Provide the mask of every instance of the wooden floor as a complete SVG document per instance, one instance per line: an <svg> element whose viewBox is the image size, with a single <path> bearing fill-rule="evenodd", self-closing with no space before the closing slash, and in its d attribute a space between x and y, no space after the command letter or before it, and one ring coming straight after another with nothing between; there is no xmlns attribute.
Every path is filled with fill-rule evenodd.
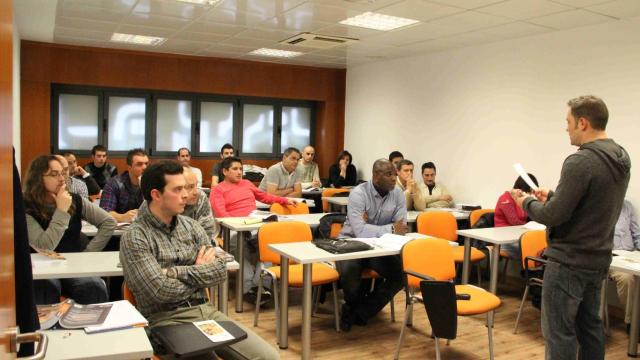
<svg viewBox="0 0 640 360"><path fill-rule="evenodd" d="M392 359L404 315L404 293L400 292L395 298L396 322L390 322L390 307L388 306L365 327L353 326L350 333L337 333L334 329L333 311L331 297L321 306L316 317L312 318L312 355L314 359ZM526 302L520 324L518 334L512 334L522 290L516 279L508 284L500 284L499 295L503 303L496 313L494 332L494 359L544 359L544 344L540 328L540 311L531 306L530 301ZM447 347L445 341L441 341L441 351L443 359L489 359L487 332L485 325L485 316L459 317L458 328L458 338ZM435 359L434 341L429 336L430 331L423 305L417 303L414 308L414 326L405 332L404 345L400 354L400 359ZM275 332L275 313L272 306L262 310L258 327L252 327L254 311L253 305L245 302L244 313L235 313L233 299L229 305L229 316L252 329L275 347L277 347ZM289 327L289 348L280 351L282 359L299 359L301 355L301 290L293 288L290 292ZM627 359L627 348L628 340L623 322L618 319L612 319L611 336L607 338L606 359Z"/></svg>

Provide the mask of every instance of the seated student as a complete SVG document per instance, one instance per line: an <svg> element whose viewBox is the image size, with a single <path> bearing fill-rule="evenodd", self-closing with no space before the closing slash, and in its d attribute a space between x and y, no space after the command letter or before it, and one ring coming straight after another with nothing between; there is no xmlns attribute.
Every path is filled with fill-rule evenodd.
<svg viewBox="0 0 640 360"><path fill-rule="evenodd" d="M186 167L196 176L197 182L197 187L202 187L202 173L200 169L192 166L190 164L191 157L191 153L189 149L185 147L179 149L176 158L177 161L181 163L185 167Z"/></svg>
<svg viewBox="0 0 640 360"><path fill-rule="evenodd" d="M392 162L393 165L397 170L399 162L402 160L404 160L404 157L402 153L398 151L392 151L389 155L388 159Z"/></svg>
<svg viewBox="0 0 640 360"><path fill-rule="evenodd" d="M419 187L425 199L426 205L429 208L447 208L453 206L453 199L449 194L444 184L435 181L436 177L436 168L434 162L427 162L422 165L422 171L423 183L419 184Z"/></svg>
<svg viewBox="0 0 640 360"><path fill-rule="evenodd" d="M82 181L76 178L69 176L69 166L67 161L65 157L61 155L52 155L55 156L63 167L63 173L65 178L66 188L68 192L77 194L84 198L89 199L88 190L86 184Z"/></svg>
<svg viewBox="0 0 640 360"><path fill-rule="evenodd" d="M398 176L396 185L404 194L406 202L407 210L423 211L426 207L426 203L422 193L419 189L417 184L413 176L414 164L409 160L401 159L396 166Z"/></svg>
<svg viewBox="0 0 640 360"><path fill-rule="evenodd" d="M210 239L198 222L181 214L188 198L182 166L174 161L163 160L152 164L142 176L141 185L144 198L147 202L148 206L140 210L137 219L123 235L120 252L120 261L123 266L125 281L135 297L138 310L147 318L150 327L164 326L205 320L230 321L224 314L216 310L206 297L205 289L224 281L227 275L225 260L216 257ZM269 344L249 329L238 323L248 335L247 339L215 351L224 359L279 359L278 352Z"/></svg>
<svg viewBox="0 0 640 360"><path fill-rule="evenodd" d="M87 188L89 196L101 194L101 189L93 177L82 167L77 164L77 160L75 154L69 151L66 151L62 153L68 164L69 170L68 169L69 176L75 178L84 182Z"/></svg>
<svg viewBox="0 0 640 360"><path fill-rule="evenodd" d="M336 188L347 186L355 186L357 182L357 172L355 167L352 163L352 155L344 149L338 156L336 163L329 168L329 186Z"/></svg>
<svg viewBox="0 0 640 360"><path fill-rule="evenodd" d="M495 206L494 225L496 227L512 226L525 224L528 220L528 215L523 209L517 206L511 191L505 191L499 198ZM502 244L501 249L508 253L510 258L519 259L521 258L520 247L518 243L511 243L509 244ZM526 193L531 193L532 189L521 177L518 177L513 186L513 190L519 190ZM532 181L538 186L538 182L535 176L531 174L528 174Z"/></svg>
<svg viewBox="0 0 640 360"><path fill-rule="evenodd" d="M632 205L628 200L624 200L623 207L615 227L613 249L618 250L636 251L640 250L640 229L635 211ZM627 331L629 331L633 306L632 305L633 294L628 290L634 286L634 275L617 271L610 271L610 276L616 283L618 296L620 300L625 306L625 318L624 320L627 325Z"/></svg>
<svg viewBox="0 0 640 360"><path fill-rule="evenodd" d="M297 148L290 147L285 150L282 157L282 161L270 167L261 182L259 188L267 193L278 196L300 198L302 195L301 181L297 170L298 162L301 156L300 152Z"/></svg>
<svg viewBox="0 0 640 360"><path fill-rule="evenodd" d="M91 156L92 162L85 165L84 168L95 180L100 187L103 188L110 178L115 177L118 173L116 166L112 164L107 163L107 149L101 145L96 145L91 150L92 158Z"/></svg>
<svg viewBox="0 0 640 360"><path fill-rule="evenodd" d="M349 205L347 211L347 218L339 236L344 237L366 238L377 237L389 233L404 235L407 231L407 213L404 195L400 189L396 187L396 171L391 163L386 159L381 159L374 162L372 180L359 185L352 190L349 196ZM345 303L342 308L341 323L341 329L348 332L353 324L360 325L366 325L367 321L378 313L395 295L402 287L402 265L400 255L341 261L337 262L337 266L340 273L340 281L344 294ZM367 287L362 285L361 273L366 268L374 270L385 280L376 285L373 293L369 292Z"/></svg>
<svg viewBox="0 0 640 360"><path fill-rule="evenodd" d="M211 189L218 185L218 183L224 181L224 176L221 166L222 160L214 165L210 173L212 177L211 180ZM222 147L220 151L220 157L223 161L226 158L234 156L234 148L231 144L226 143Z"/></svg>
<svg viewBox="0 0 640 360"><path fill-rule="evenodd" d="M222 167L224 174L224 181L220 183L211 191L210 198L211 205L215 216L219 218L226 217L237 217L248 216L252 211L256 209L256 200L268 204L277 203L295 206L296 202L294 200L269 194L257 188L249 181L242 178L242 164L241 159L234 157L229 157L222 161ZM249 298L256 299L259 277L259 273L255 271L253 263L249 259L257 253L254 246L246 246L245 260L243 265L244 271L243 287L244 293L249 295ZM250 245L254 245L256 239L247 239ZM232 241L230 245L234 245L235 241ZM269 296L268 292L264 292Z"/></svg>
<svg viewBox="0 0 640 360"><path fill-rule="evenodd" d="M55 156L41 155L34 159L30 164L26 175L23 195L25 208L29 242L32 247L60 252L101 251L109 240L116 226L114 219L90 201L66 190L63 166ZM61 295L69 297L81 304L97 303L107 301L108 297L106 284L98 277L79 278L36 280L34 284L36 303L41 304L58 303ZM85 247L81 240L82 219L98 227L98 232Z"/></svg>
<svg viewBox="0 0 640 360"><path fill-rule="evenodd" d="M128 170L121 174L110 179L104 187L100 202L100 207L107 211L115 218L117 222L124 222L131 223L135 217L143 199L139 184L141 176L149 163L149 159L146 153L143 149L137 148L129 151L126 158Z"/></svg>
<svg viewBox="0 0 640 360"><path fill-rule="evenodd" d="M302 157L299 161L297 170L300 171L300 178L302 189L306 189L314 187L321 187L318 165L314 160L315 156L315 149L309 145L304 148L302 153Z"/></svg>

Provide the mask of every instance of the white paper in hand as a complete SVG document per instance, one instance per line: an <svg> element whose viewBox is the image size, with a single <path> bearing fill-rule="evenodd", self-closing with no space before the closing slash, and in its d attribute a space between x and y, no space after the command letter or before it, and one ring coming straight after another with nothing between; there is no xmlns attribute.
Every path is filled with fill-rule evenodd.
<svg viewBox="0 0 640 360"><path fill-rule="evenodd" d="M517 163L513 164L513 167L520 177L524 178L523 179L531 188L532 189L537 191L538 187L532 180L524 169L522 165L520 163Z"/></svg>

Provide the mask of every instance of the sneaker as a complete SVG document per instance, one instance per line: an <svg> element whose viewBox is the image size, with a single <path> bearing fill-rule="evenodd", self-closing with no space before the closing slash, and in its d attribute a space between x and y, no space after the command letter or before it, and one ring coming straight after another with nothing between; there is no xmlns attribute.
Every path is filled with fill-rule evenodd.
<svg viewBox="0 0 640 360"><path fill-rule="evenodd" d="M255 305L257 301L257 297L258 287L253 287L250 291L244 294L244 299L249 302ZM263 288L260 301L260 306L263 306L271 301L272 297L271 292L267 289Z"/></svg>

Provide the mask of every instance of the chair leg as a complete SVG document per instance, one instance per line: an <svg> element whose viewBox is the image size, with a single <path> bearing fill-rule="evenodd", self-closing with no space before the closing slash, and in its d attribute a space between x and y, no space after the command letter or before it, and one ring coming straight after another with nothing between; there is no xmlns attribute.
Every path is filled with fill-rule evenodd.
<svg viewBox="0 0 640 360"><path fill-rule="evenodd" d="M507 257L504 258L504 263L501 276L502 276L502 281L503 283L506 282L506 274L508 266L509 260L511 260Z"/></svg>
<svg viewBox="0 0 640 360"><path fill-rule="evenodd" d="M369 291L370 293L374 291L375 287L376 280L375 278L371 278L371 285Z"/></svg>
<svg viewBox="0 0 640 360"><path fill-rule="evenodd" d="M261 269L260 272L261 270L259 281L257 296L255 308L254 321L254 325L252 326L256 327L258 323L259 314L260 308L261 296L263 288L263 282L264 274ZM243 279L239 279L240 282Z"/></svg>
<svg viewBox="0 0 640 360"><path fill-rule="evenodd" d="M448 347L450 344L451 340L449 339L447 339L446 344Z"/></svg>
<svg viewBox="0 0 640 360"><path fill-rule="evenodd" d="M335 327L337 332L341 332L340 325L340 312L338 298L337 283L333 281L332 285L333 297L334 307Z"/></svg>
<svg viewBox="0 0 640 360"><path fill-rule="evenodd" d="M478 287L481 287L482 279L481 267L480 263L478 263L477 268L478 283Z"/></svg>
<svg viewBox="0 0 640 360"><path fill-rule="evenodd" d="M277 279L274 277L272 277L272 287L274 296L276 323L276 339L280 339L279 335L281 330L280 318L279 314L280 310L279 306L280 306L279 302L278 283Z"/></svg>
<svg viewBox="0 0 640 360"><path fill-rule="evenodd" d="M519 321L523 308L525 300L526 300L530 286L527 282L519 308L513 333L516 334L517 332Z"/></svg>
<svg viewBox="0 0 640 360"><path fill-rule="evenodd" d="M493 346L493 338L492 333L493 323L492 319L491 312L487 312L487 325L488 331L489 351L489 355L490 355L489 359L492 360L494 359Z"/></svg>
<svg viewBox="0 0 640 360"><path fill-rule="evenodd" d="M391 322L395 322L395 311L394 298L392 298L390 302L391 318Z"/></svg>
<svg viewBox="0 0 640 360"><path fill-rule="evenodd" d="M401 330L397 346L395 352L394 356L394 360L400 359L399 358L399 354L403 341L404 333L408 324L409 320L412 316L412 314L413 302L411 301L407 306L405 312L405 317Z"/></svg>
<svg viewBox="0 0 640 360"><path fill-rule="evenodd" d="M320 286L314 286L312 290L312 297L313 305L312 312L312 316L314 316L316 315L319 304L319 294Z"/></svg>
<svg viewBox="0 0 640 360"><path fill-rule="evenodd" d="M435 345L436 356L436 360L440 360L441 358L439 344L439 339L438 337L434 337Z"/></svg>

